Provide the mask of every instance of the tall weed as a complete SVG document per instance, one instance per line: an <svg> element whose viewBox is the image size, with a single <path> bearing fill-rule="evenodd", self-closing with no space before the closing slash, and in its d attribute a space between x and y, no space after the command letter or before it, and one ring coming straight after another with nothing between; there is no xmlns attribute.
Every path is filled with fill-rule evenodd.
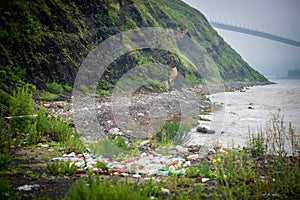
<svg viewBox="0 0 300 200"><path fill-rule="evenodd" d="M31 123L33 122L33 120L32 116L34 112L34 103L32 97L32 93L28 87L24 87L20 88L17 88L17 90L12 92L12 96L9 103L9 109L11 117L9 121L9 130L8 130L10 134L16 134L25 133L29 131Z"/></svg>

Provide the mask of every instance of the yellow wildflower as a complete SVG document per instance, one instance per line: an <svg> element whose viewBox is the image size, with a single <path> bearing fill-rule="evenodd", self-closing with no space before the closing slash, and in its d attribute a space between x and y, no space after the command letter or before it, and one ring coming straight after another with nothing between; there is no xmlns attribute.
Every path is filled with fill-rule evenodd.
<svg viewBox="0 0 300 200"><path fill-rule="evenodd" d="M219 156L217 159L217 162L221 162L221 158Z"/></svg>

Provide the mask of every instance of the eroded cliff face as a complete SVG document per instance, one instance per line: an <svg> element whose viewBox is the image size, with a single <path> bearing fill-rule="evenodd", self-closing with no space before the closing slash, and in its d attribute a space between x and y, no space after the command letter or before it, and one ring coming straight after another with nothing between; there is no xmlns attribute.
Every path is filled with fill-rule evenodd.
<svg viewBox="0 0 300 200"><path fill-rule="evenodd" d="M5 0L0 3L1 21L0 35L1 71L1 89L8 91L11 87L22 80L35 84L39 88L44 87L45 83L55 80L60 83L73 85L76 75L81 64L90 51L106 39L120 32L140 27L157 27L170 28L192 38L203 49L202 67L209 72L212 68L216 69L224 81L251 81L255 80L262 81L266 80L263 76L254 70L232 49L222 39L211 27L202 14L179 0L163 0L159 1L151 0L92 0L88 1L80 0L73 1L51 0L35 0L31 1ZM138 64L142 64L150 61L164 64L176 69L191 82L201 82L201 73L190 68L184 60L171 52L155 49L143 49L126 53L111 64L100 82L100 87L107 88L114 84L126 72Z"/></svg>

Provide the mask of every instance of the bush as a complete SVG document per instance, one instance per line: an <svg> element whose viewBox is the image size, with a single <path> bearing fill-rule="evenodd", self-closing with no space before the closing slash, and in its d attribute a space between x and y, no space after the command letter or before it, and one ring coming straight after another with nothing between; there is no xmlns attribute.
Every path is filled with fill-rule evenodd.
<svg viewBox="0 0 300 200"><path fill-rule="evenodd" d="M71 92L72 91L72 87L68 84L64 85L63 84L63 89L68 92Z"/></svg>
<svg viewBox="0 0 300 200"><path fill-rule="evenodd" d="M112 136L110 137L109 138L110 142L125 151L129 151L130 150L130 146L129 148L127 141L124 137L115 136Z"/></svg>
<svg viewBox="0 0 300 200"><path fill-rule="evenodd" d="M166 122L161 130L156 134L154 138L160 143L164 145L166 145L172 143L178 144L182 143L185 139L186 135L190 129L191 128L189 123L187 121L183 122L179 120L171 120L173 121Z"/></svg>
<svg viewBox="0 0 300 200"><path fill-rule="evenodd" d="M109 90L105 90L101 89L97 91L97 94L100 96L110 96L111 94Z"/></svg>
<svg viewBox="0 0 300 200"><path fill-rule="evenodd" d="M103 138L99 140L100 141L90 143L90 146L89 146L92 152L96 154L98 156L109 157L109 158L118 156L119 155L123 153L126 153L126 151L125 151L120 148L115 144L110 141L112 140L105 138Z"/></svg>
<svg viewBox="0 0 300 200"><path fill-rule="evenodd" d="M79 138L78 134L74 133L67 122L64 122L63 119L48 119L48 118L47 114L42 106L40 106L38 113L38 115L36 120L32 125L27 140L29 144L36 144L43 141L43 140L48 139L52 141L60 142L60 143L65 149L65 151L70 152L74 151L80 153L84 150L84 146L82 142Z"/></svg>
<svg viewBox="0 0 300 200"><path fill-rule="evenodd" d="M2 170L9 169L9 168L11 164L11 157L7 148L3 148L1 149L0 150L0 171Z"/></svg>
<svg viewBox="0 0 300 200"><path fill-rule="evenodd" d="M46 83L46 90L50 92L51 93L60 95L63 91L63 86L55 81L51 82L53 83Z"/></svg>
<svg viewBox="0 0 300 200"><path fill-rule="evenodd" d="M190 178L197 177L207 178L211 178L215 176L214 175L211 171L209 167L207 162L202 165L203 166L197 167L191 167L187 169L185 175Z"/></svg>
<svg viewBox="0 0 300 200"><path fill-rule="evenodd" d="M68 131L71 131L67 123L66 125L62 120L50 119L49 120L47 114L42 106L40 106L37 116L36 120L31 126L27 140L29 144L36 144L40 142L45 138L49 139L53 141L58 141L61 136L61 135L65 135Z"/></svg>
<svg viewBox="0 0 300 200"><path fill-rule="evenodd" d="M55 175L59 175L70 176L75 174L77 167L77 166L70 162L56 161L53 162L47 165L47 168L50 174Z"/></svg>
<svg viewBox="0 0 300 200"><path fill-rule="evenodd" d="M10 197L10 187L9 182L7 178L4 178L0 177L0 199L12 199L14 198Z"/></svg>
<svg viewBox="0 0 300 200"><path fill-rule="evenodd" d="M77 153L81 153L85 150L85 146L81 139L80 139L78 134L73 132L70 130L69 130L63 134L60 135L60 139L59 140L60 144L64 149L65 153L69 153L73 152Z"/></svg>
<svg viewBox="0 0 300 200"><path fill-rule="evenodd" d="M53 94L48 92L41 92L38 96L39 99L45 101L51 101L55 100L58 96L57 94Z"/></svg>
<svg viewBox="0 0 300 200"><path fill-rule="evenodd" d="M21 133L25 133L29 131L30 127L31 124L33 120L32 116L34 112L34 103L32 99L32 94L28 87L24 87L20 88L17 88L17 90L13 92L12 96L9 103L9 109L11 117L9 121L9 133L17 133L15 134Z"/></svg>
<svg viewBox="0 0 300 200"><path fill-rule="evenodd" d="M248 146L252 152L256 155L260 155L265 153L279 155L280 157L284 157L289 154L293 156L299 156L300 148L300 137L295 134L295 130L289 122L286 127L284 122L284 118L279 110L278 112L270 114L269 121L265 130L265 131L261 130L257 135L249 134Z"/></svg>

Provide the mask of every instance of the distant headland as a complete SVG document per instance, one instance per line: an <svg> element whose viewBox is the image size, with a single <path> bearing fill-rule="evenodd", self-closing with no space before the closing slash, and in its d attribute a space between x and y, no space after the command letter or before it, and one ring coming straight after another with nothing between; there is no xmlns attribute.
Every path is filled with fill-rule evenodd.
<svg viewBox="0 0 300 200"><path fill-rule="evenodd" d="M290 69L289 71L288 69L288 74L287 78L290 79L300 79L300 70L298 69Z"/></svg>

